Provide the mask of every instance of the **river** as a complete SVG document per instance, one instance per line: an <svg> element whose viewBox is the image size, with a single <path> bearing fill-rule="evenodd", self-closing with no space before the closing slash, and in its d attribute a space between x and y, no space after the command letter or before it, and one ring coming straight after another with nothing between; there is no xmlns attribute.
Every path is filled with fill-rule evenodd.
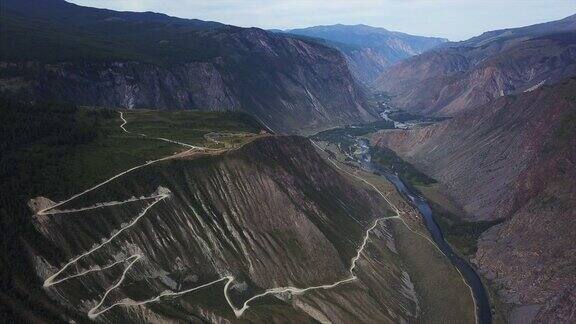
<svg viewBox="0 0 576 324"><path fill-rule="evenodd" d="M474 296L476 307L476 313L479 324L488 324L492 323L492 317L491 308L487 292L479 276L469 263L455 253L451 246L447 242L444 237L440 228L434 219L432 210L430 206L424 198L412 192L398 176L371 162L371 157L367 140L361 139L357 139L358 149L355 153L355 157L363 169L377 174L383 176L392 183L401 194L410 201L413 206L417 208L423 217L426 226L433 240L440 249L460 272L469 286L471 287Z"/></svg>

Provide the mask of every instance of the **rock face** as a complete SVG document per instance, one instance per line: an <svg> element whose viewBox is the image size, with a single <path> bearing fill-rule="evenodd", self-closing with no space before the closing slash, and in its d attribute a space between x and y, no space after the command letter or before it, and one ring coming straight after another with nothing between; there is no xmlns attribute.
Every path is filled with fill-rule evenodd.
<svg viewBox="0 0 576 324"><path fill-rule="evenodd" d="M574 297L576 253L571 242L576 226L575 208L576 195L574 166L576 159L574 125L576 80L570 78L576 75L576 15L559 21L520 28L489 32L461 43L448 43L436 49L403 61L387 70L377 82L380 90L392 96L392 104L409 111L430 115L454 116L449 120L432 126L407 131L382 133L377 139L379 144L389 147L439 181L464 209L472 220L504 219L505 221L482 234L473 261L497 288L503 301L513 306L509 316L512 322L566 323L575 321Z"/></svg>
<svg viewBox="0 0 576 324"><path fill-rule="evenodd" d="M294 29L286 31L288 33L327 40L329 44L340 50L345 56L355 77L366 85L370 85L388 66L411 56L423 53L427 50L447 41L446 39L431 37L416 36L365 25L339 25L318 26L300 29Z"/></svg>
<svg viewBox="0 0 576 324"><path fill-rule="evenodd" d="M80 214L54 214L46 221L37 224L41 232L59 248L63 259L48 261L54 265L61 265L126 227L130 226L105 245L82 258L54 280L93 269L88 273L46 288L50 296L83 315L98 303L106 289L116 283L129 262L134 262L120 285L110 293L96 313L118 301L142 301L166 292L182 291L228 276L235 278L230 287L223 282L176 297L164 297L161 302L129 307L117 306L95 318L105 322L172 321L228 322L238 320L224 298L223 288L228 290L232 302L239 308L249 298L270 288L288 286L304 287L328 284L348 277L351 259L362 242L364 233L376 218L383 216L381 198L372 191L355 185L338 173L318 155L308 140L300 137L269 137L256 140L240 149L217 156L167 161L127 175L63 207L67 209L93 205L98 202L161 194L167 195L137 221L132 221L152 200L150 199L85 211ZM357 264L358 281L334 289L311 292L300 295L281 294L252 301L240 319L249 322L408 322L419 316L418 300L410 277L396 251L389 249L394 233L389 223L383 222L377 226ZM105 266L126 258L130 259L111 268ZM142 255L136 261L130 255Z"/></svg>
<svg viewBox="0 0 576 324"><path fill-rule="evenodd" d="M501 96L533 90L544 84L551 84L576 74L576 16L571 16L559 21L521 28L490 32L463 42L444 44L438 48L406 60L386 70L375 83L378 90L391 95L393 104L399 108L419 113L452 116L488 102Z"/></svg>
<svg viewBox="0 0 576 324"><path fill-rule="evenodd" d="M576 283L576 250L572 241L576 226L576 148L576 135L574 126L576 121L576 79L570 79L553 86L543 86L531 92L503 97L492 102L460 114L454 118L432 126L406 131L389 131L378 135L376 143L389 147L441 182L474 220L502 218L506 221L490 229L480 237L478 251L473 260L484 274L496 285L503 300L518 307L511 317L519 322L523 318L548 323L567 323L576 321L574 299Z"/></svg>
<svg viewBox="0 0 576 324"><path fill-rule="evenodd" d="M40 100L58 100L82 105L133 108L221 110L242 110L255 116L274 130L284 132L308 132L340 125L374 120L375 116L366 103L365 96L355 83L344 58L337 50L314 42L252 28L248 29L195 20L191 21L148 13L125 13L81 7L58 0L43 1L33 0L17 1L11 0L2 4L6 9L3 17L4 41L10 49L2 53L0 72L0 89L2 93ZM29 36L28 29L35 30Z"/></svg>

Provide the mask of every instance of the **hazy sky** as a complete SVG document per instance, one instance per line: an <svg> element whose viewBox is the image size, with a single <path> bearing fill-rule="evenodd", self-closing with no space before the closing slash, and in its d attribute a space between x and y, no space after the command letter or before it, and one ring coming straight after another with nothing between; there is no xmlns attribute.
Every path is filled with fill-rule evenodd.
<svg viewBox="0 0 576 324"><path fill-rule="evenodd" d="M447 37L452 40L462 40L490 30L528 25L562 18L576 13L576 0L68 0L71 2L88 6L118 10L159 12L179 17L218 21L223 23L247 27L253 26L267 29L272 28L282 29L334 24L365 24L418 35Z"/></svg>

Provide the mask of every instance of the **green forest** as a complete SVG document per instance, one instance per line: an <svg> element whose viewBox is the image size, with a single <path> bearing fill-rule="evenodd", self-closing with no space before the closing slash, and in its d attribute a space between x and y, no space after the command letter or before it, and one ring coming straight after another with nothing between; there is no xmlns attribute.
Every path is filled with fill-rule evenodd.
<svg viewBox="0 0 576 324"><path fill-rule="evenodd" d="M4 119L0 126L0 197L0 227L3 237L0 258L3 272L7 272L8 276L1 276L12 280L2 280L2 293L14 294L21 298L15 299L27 303L38 315L50 319L60 318L50 311L49 302L38 307L38 303L47 302L34 273L30 273L34 268L27 264L28 258L23 256L29 246L49 256L53 255L50 244L37 233L31 222L32 215L26 204L29 198L48 192L62 192L65 187L63 173L66 167L66 156L78 146L93 142L105 134L101 126L102 121L116 117L115 111L105 110L82 111L77 107L63 104L45 103L26 103L16 100L0 99L0 115Z"/></svg>

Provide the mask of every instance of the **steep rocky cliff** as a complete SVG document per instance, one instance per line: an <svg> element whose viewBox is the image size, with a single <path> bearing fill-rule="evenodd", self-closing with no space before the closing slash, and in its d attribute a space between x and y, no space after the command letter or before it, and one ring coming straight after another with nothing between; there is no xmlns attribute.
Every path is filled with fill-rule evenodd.
<svg viewBox="0 0 576 324"><path fill-rule="evenodd" d="M0 70L0 92L40 100L55 100L90 106L165 109L240 110L251 114L278 132L308 132L340 125L374 120L374 114L366 103L365 96L355 83L344 58L337 50L314 42L271 33L255 28L248 29L195 20L180 19L151 13L125 13L76 6L60 0L41 1L37 0L14 1L2 1L2 42L7 50L2 51Z"/></svg>
<svg viewBox="0 0 576 324"><path fill-rule="evenodd" d="M503 300L515 306L509 317L515 322L526 322L535 318L537 322L554 323L574 322L576 276L573 268L576 263L576 251L572 242L576 226L576 186L576 172L576 135L574 131L576 111L576 79L570 79L553 86L543 86L531 92L503 97L436 125L405 131L390 131L379 134L375 139L379 145L387 146L445 185L447 190L474 220L505 219L503 223L492 228L481 236L476 254L473 260L484 274L496 285Z"/></svg>
<svg viewBox="0 0 576 324"><path fill-rule="evenodd" d="M323 39L343 53L347 60L351 70L355 77L366 85L369 85L380 76L386 67L407 58L424 52L447 41L441 38L417 36L364 25L340 25L320 26L288 30L287 33Z"/></svg>
<svg viewBox="0 0 576 324"><path fill-rule="evenodd" d="M532 90L544 84L551 84L576 74L576 16L571 16L559 21L514 29L490 32L463 42L444 44L438 48L406 60L386 70L375 84L377 89L392 96L392 102L396 107L425 114L452 115L468 110L502 96Z"/></svg>

